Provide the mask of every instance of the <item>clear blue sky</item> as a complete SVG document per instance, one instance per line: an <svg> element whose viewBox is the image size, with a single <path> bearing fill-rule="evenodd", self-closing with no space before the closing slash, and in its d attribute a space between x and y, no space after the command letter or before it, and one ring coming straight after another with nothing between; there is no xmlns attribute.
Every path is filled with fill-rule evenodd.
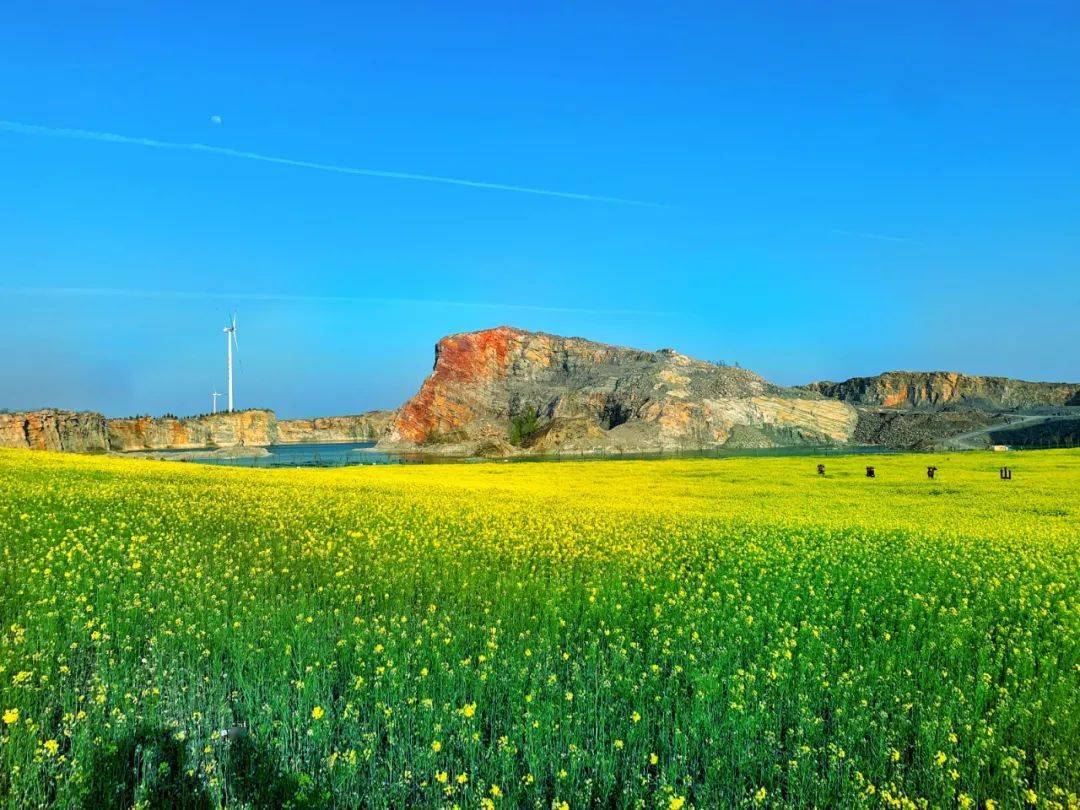
<svg viewBox="0 0 1080 810"><path fill-rule="evenodd" d="M237 404L270 406L287 416L341 413L401 404L429 370L438 336L505 323L648 348L670 346L705 359L736 361L785 384L897 369L943 368L1044 379L1080 380L1080 7L1075 3L393 3L46 2L9 5L0 33L0 170L0 407L60 406L122 414L206 411L211 388L224 389L224 313L239 311L240 339ZM651 203L640 205L337 172L195 150L49 133L63 128L245 152L306 163L425 175Z"/></svg>

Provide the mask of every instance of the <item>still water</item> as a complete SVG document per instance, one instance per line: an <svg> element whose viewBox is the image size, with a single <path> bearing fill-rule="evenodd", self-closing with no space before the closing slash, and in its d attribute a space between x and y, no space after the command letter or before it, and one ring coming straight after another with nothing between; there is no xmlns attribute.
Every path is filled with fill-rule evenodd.
<svg viewBox="0 0 1080 810"><path fill-rule="evenodd" d="M814 447L806 446L763 449L687 451L665 453L639 454L592 455L570 454L519 457L507 459L488 459L436 456L419 453L389 453L373 450L375 442L350 442L352 443L274 445L268 448L269 455L252 457L184 459L191 463L233 466L270 468L279 467L335 467L361 465L428 463L498 462L525 463L547 461L682 458L812 456L889 452L879 447Z"/></svg>
<svg viewBox="0 0 1080 810"><path fill-rule="evenodd" d="M263 467L300 467L305 466L334 467L367 464L381 464L398 463L400 459L389 454L373 451L374 442L350 442L346 443L321 443L276 445L266 448L270 454L265 456L224 458L226 457L188 459L191 463L209 464L223 466Z"/></svg>

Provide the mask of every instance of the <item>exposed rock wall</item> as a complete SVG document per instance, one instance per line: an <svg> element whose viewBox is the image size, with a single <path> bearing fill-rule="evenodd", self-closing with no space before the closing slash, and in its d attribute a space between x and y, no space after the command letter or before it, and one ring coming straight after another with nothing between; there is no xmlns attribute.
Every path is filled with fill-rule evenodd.
<svg viewBox="0 0 1080 810"><path fill-rule="evenodd" d="M973 376L950 372L915 372L895 371L869 377L855 377L842 382L817 382L804 387L828 397L861 406L935 409L945 407L962 407L988 410L997 409L1020 409L1032 407L1080 404L1080 384L1031 382L999 377Z"/></svg>
<svg viewBox="0 0 1080 810"><path fill-rule="evenodd" d="M90 412L77 412L49 409L36 411L0 414L0 447L6 447L75 452L102 452L108 449L108 440L105 419L101 414Z"/></svg>
<svg viewBox="0 0 1080 810"><path fill-rule="evenodd" d="M853 407L814 393L781 388L746 370L698 361L668 349L650 352L504 327L450 336L438 341L434 369L417 394L397 412L380 446L389 449L417 448L443 453L576 452L631 452L718 447L729 440L736 425L757 427L775 444L845 442L852 436L858 418ZM507 446L514 421L534 414L537 428L514 448Z"/></svg>
<svg viewBox="0 0 1080 810"><path fill-rule="evenodd" d="M359 415L295 420L277 420L273 411L262 409L228 412L190 417L138 417L107 419L99 413L46 409L40 411L0 414L0 447L10 447L78 452L134 452L249 447L264 447L275 444L306 442L339 442L377 439L385 433L393 416L390 411L375 411Z"/></svg>
<svg viewBox="0 0 1080 810"><path fill-rule="evenodd" d="M167 417L141 417L108 419L108 437L109 449L119 452L176 449L186 450L213 447L252 446L266 446L276 442L276 419L271 410L254 409L183 418Z"/></svg>
<svg viewBox="0 0 1080 810"><path fill-rule="evenodd" d="M343 442L377 440L385 434L394 415L392 411L373 411L357 415L283 420L277 420L277 444L328 442Z"/></svg>

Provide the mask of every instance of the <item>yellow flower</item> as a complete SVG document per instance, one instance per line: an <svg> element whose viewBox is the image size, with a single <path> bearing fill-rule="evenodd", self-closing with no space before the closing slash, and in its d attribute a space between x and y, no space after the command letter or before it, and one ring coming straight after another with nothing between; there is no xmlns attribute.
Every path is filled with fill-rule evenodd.
<svg viewBox="0 0 1080 810"><path fill-rule="evenodd" d="M631 716L632 722L637 723L641 721L641 717L640 712L634 711Z"/></svg>
<svg viewBox="0 0 1080 810"><path fill-rule="evenodd" d="M573 700L574 696L573 692L568 690L565 694L565 699L567 702L571 702Z"/></svg>
<svg viewBox="0 0 1080 810"><path fill-rule="evenodd" d="M767 792L765 787L760 787L755 793L753 798L755 803L760 804L765 801L766 796Z"/></svg>
<svg viewBox="0 0 1080 810"><path fill-rule="evenodd" d="M649 753L649 763L654 766L658 764L659 759L657 753Z"/></svg>
<svg viewBox="0 0 1080 810"><path fill-rule="evenodd" d="M570 810L570 806L568 802L564 801L556 800L553 804L553 810Z"/></svg>
<svg viewBox="0 0 1080 810"><path fill-rule="evenodd" d="M58 753L59 747L58 742L54 739L50 739L44 742L44 748L50 756L54 756Z"/></svg>
<svg viewBox="0 0 1080 810"><path fill-rule="evenodd" d="M18 722L20 715L19 710L16 708L6 709L3 715L3 722L7 725L13 725Z"/></svg>
<svg viewBox="0 0 1080 810"><path fill-rule="evenodd" d="M681 810L685 804L685 797L674 795L669 799L668 810Z"/></svg>
<svg viewBox="0 0 1080 810"><path fill-rule="evenodd" d="M622 750L624 747L624 741L621 739L616 739L614 742L614 747L618 750Z"/></svg>
<svg viewBox="0 0 1080 810"><path fill-rule="evenodd" d="M502 792L500 787L496 784L492 784L489 791L492 797L497 798L502 797Z"/></svg>
<svg viewBox="0 0 1080 810"><path fill-rule="evenodd" d="M947 760L947 756L944 752L938 751L934 759L935 764L941 767L945 764Z"/></svg>
<svg viewBox="0 0 1080 810"><path fill-rule="evenodd" d="M458 784L466 784L468 781L468 775L464 773L457 775L456 780Z"/></svg>
<svg viewBox="0 0 1080 810"><path fill-rule="evenodd" d="M1033 805L1037 804L1038 799L1037 794L1030 788L1026 790L1025 799L1027 803Z"/></svg>
<svg viewBox="0 0 1080 810"><path fill-rule="evenodd" d="M435 776L435 780L441 784L447 783L448 779L448 774L445 770L438 772Z"/></svg>
<svg viewBox="0 0 1080 810"><path fill-rule="evenodd" d="M463 705L460 711L467 718L473 717L476 711L477 704L475 702L471 703L467 703Z"/></svg>
<svg viewBox="0 0 1080 810"><path fill-rule="evenodd" d="M431 745L432 750L437 753L442 750L442 743L438 740L434 740Z"/></svg>
<svg viewBox="0 0 1080 810"><path fill-rule="evenodd" d="M970 796L965 793L960 793L957 799L958 805L962 810L966 810L972 806L973 802Z"/></svg>
<svg viewBox="0 0 1080 810"><path fill-rule="evenodd" d="M312 710L311 717L316 721L321 719L325 716L325 712L321 706L316 705Z"/></svg>

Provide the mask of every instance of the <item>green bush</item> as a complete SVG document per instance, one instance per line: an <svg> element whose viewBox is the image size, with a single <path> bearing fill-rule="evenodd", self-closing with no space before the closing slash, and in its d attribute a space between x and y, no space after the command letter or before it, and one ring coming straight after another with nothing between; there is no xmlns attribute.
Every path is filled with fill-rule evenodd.
<svg viewBox="0 0 1080 810"><path fill-rule="evenodd" d="M516 446L522 446L538 431L540 426L538 409L527 405L523 410L512 416L509 429L509 442Z"/></svg>

